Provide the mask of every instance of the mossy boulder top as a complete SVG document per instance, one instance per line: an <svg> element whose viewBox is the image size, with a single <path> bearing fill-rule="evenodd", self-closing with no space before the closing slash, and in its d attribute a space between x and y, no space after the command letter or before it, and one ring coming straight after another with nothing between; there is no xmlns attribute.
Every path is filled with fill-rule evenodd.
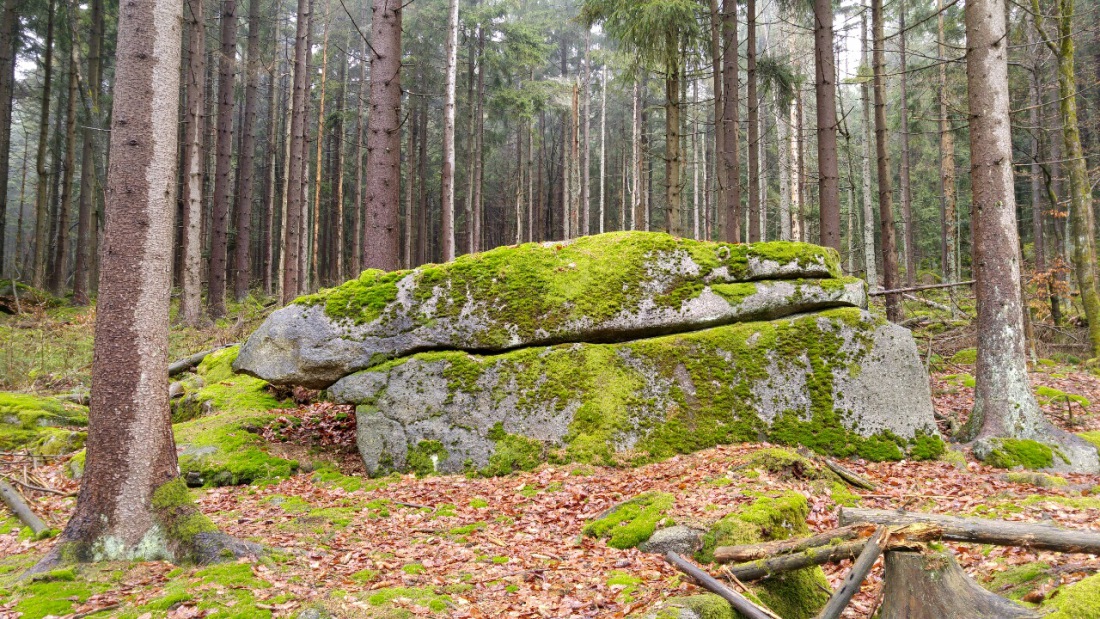
<svg viewBox="0 0 1100 619"><path fill-rule="evenodd" d="M341 286L301 298L273 314L244 344L233 368L274 383L323 388L352 373L421 351L456 351L490 354L526 347L570 343L615 343L753 320L765 320L834 307L863 307L866 302L864 282L840 276L839 257L834 250L801 243L728 244L678 239L662 233L616 232L557 243L532 243L463 256L453 262L388 273L371 269Z"/></svg>

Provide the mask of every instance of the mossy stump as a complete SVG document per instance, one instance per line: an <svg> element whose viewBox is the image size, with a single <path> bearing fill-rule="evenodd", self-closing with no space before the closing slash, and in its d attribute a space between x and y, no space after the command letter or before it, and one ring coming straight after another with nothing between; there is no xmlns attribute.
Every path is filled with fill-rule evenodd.
<svg viewBox="0 0 1100 619"><path fill-rule="evenodd" d="M879 619L982 619L1024 619L1036 618L1040 615L1009 600L985 590L961 569L951 554L944 552L887 551L885 559L885 568L883 602L878 615Z"/></svg>

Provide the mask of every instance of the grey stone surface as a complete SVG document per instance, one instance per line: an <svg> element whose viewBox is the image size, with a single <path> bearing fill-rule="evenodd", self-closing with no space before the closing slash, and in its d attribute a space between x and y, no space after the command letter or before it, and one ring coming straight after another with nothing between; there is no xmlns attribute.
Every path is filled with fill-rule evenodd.
<svg viewBox="0 0 1100 619"><path fill-rule="evenodd" d="M498 447L493 428L538 441L551 450L575 450L580 445L606 447L609 451L702 449L722 434L696 435L670 447L659 431L668 421L701 415L699 423L731 427L727 441L764 439L777 418L811 421L824 405L846 430L865 437L888 432L907 440L919 433L936 434L928 382L908 331L853 308L766 322L744 323L684 334L617 344L578 344L531 348L495 356L477 356L464 353L427 353L344 377L329 389L336 402L357 404L359 449L370 474L406 467L408 452L424 441L440 441L448 455L437 466L443 473L485 468Z"/></svg>
<svg viewBox="0 0 1100 619"><path fill-rule="evenodd" d="M659 529L646 541L642 543L638 548L644 552L662 555L668 552L674 552L684 556L690 556L702 547L702 541L703 531L682 525L675 526Z"/></svg>

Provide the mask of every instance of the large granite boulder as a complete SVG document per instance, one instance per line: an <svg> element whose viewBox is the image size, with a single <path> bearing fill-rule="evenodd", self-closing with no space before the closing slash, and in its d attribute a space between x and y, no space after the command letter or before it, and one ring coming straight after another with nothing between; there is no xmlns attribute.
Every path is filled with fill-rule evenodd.
<svg viewBox="0 0 1100 619"><path fill-rule="evenodd" d="M241 349L234 368L273 382L327 388L337 402L357 404L358 444L369 473L403 470L502 474L546 461L639 462L732 442L764 440L801 445L836 455L857 454L874 460L936 456L942 447L934 426L928 381L909 331L868 314L863 281L840 276L837 253L817 246L789 243L735 245L684 240L657 233L628 232L586 237L570 243L526 244L463 257L451 263L392 273L370 271L340 287L302 298L271 316Z"/></svg>
<svg viewBox="0 0 1100 619"><path fill-rule="evenodd" d="M371 269L339 287L304 297L275 312L244 344L233 368L273 383L322 388L355 371L416 352L436 350L495 352L529 346L573 342L617 342L755 319L769 319L828 307L864 305L864 286L860 280L839 277L839 260L834 251L801 243L720 244L679 239L660 233L625 232L586 237L567 243L533 243L464 256L450 263L388 273Z"/></svg>

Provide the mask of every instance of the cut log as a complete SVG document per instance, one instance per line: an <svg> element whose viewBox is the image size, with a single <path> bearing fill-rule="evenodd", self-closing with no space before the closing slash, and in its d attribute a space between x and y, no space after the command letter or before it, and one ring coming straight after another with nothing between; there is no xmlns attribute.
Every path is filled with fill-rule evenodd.
<svg viewBox="0 0 1100 619"><path fill-rule="evenodd" d="M173 377L190 370L195 367L204 360L206 356L225 348L238 345L240 343L231 343L215 348L197 353L171 363L168 370L169 377Z"/></svg>
<svg viewBox="0 0 1100 619"><path fill-rule="evenodd" d="M48 530L47 526L33 511L18 492L14 488L4 481L0 480L0 499L13 513L19 520L29 527L36 537L43 532Z"/></svg>
<svg viewBox="0 0 1100 619"><path fill-rule="evenodd" d="M867 522L875 524L898 526L916 524L927 524L942 529L941 538L946 540L1029 548L1043 550L1100 554L1100 533L1088 531L1064 529L1050 525L971 518L962 518L935 514L854 508L840 508L839 519L841 525Z"/></svg>
<svg viewBox="0 0 1100 619"><path fill-rule="evenodd" d="M969 577L949 553L925 553L889 550L886 554L883 600L878 617L882 619L979 619L996 618L1001 619L1034 618L1040 615L987 591Z"/></svg>
<svg viewBox="0 0 1100 619"><path fill-rule="evenodd" d="M941 311L948 312L952 312L952 308L942 304L926 299L924 299L907 293L902 295L904 299L905 299L920 303Z"/></svg>
<svg viewBox="0 0 1100 619"><path fill-rule="evenodd" d="M885 549L885 545L889 536L889 529L883 526L878 528L873 536L866 541L864 548L843 581L840 587L832 596L819 614L817 619L838 619L853 597L860 589L862 583L872 568L875 562Z"/></svg>
<svg viewBox="0 0 1100 619"><path fill-rule="evenodd" d="M668 552L665 559L696 581L701 586L725 599L737 611L743 616L749 619L777 619L777 614L762 608L737 592L727 587L699 568L676 553Z"/></svg>
<svg viewBox="0 0 1100 619"><path fill-rule="evenodd" d="M738 546L720 546L714 549L715 562L726 563L742 563L782 554L798 553L813 548L830 545L837 542L869 537L876 530L873 524L859 523L820 533L806 538L783 540Z"/></svg>

